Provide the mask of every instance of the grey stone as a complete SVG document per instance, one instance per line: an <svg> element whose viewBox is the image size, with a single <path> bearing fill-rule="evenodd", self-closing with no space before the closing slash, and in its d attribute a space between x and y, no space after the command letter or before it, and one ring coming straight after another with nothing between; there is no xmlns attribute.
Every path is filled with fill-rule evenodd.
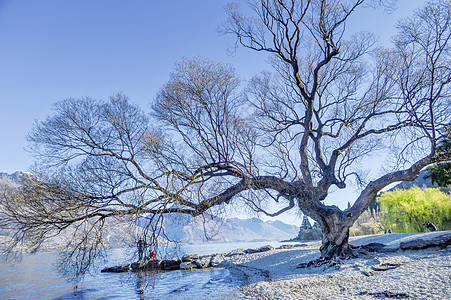
<svg viewBox="0 0 451 300"><path fill-rule="evenodd" d="M249 248L251 249L246 249L244 252L244 253L249 254L257 253L260 252L258 248Z"/></svg>
<svg viewBox="0 0 451 300"><path fill-rule="evenodd" d="M176 270L180 269L181 261L182 260L174 259L168 259L162 261L160 267L163 270Z"/></svg>
<svg viewBox="0 0 451 300"><path fill-rule="evenodd" d="M201 257L197 254L186 254L182 257L181 261L184 262L191 262L196 260L200 258Z"/></svg>
<svg viewBox="0 0 451 300"><path fill-rule="evenodd" d="M156 270L161 269L161 265L163 260L159 259L155 259L157 260L148 260L150 261L145 260L141 260L137 262L131 264L131 269L134 271L143 271Z"/></svg>
<svg viewBox="0 0 451 300"><path fill-rule="evenodd" d="M180 265L180 269L183 270L191 270L197 267L197 265L191 262L182 262Z"/></svg>
<svg viewBox="0 0 451 300"><path fill-rule="evenodd" d="M245 250L243 249L236 249L232 251L225 256L229 257L239 255L243 255L245 254Z"/></svg>
<svg viewBox="0 0 451 300"><path fill-rule="evenodd" d="M290 245L286 244L287 245L282 245L277 248L278 249L291 249L295 247L295 245L291 245L290 243Z"/></svg>
<svg viewBox="0 0 451 300"><path fill-rule="evenodd" d="M226 268L230 267L234 265L231 261L227 260L223 260L218 266L217 264L217 267L222 268Z"/></svg>
<svg viewBox="0 0 451 300"><path fill-rule="evenodd" d="M112 267L106 268L100 271L103 272L110 272L117 273L126 272L130 270L130 265L128 264L124 265L114 266Z"/></svg>
<svg viewBox="0 0 451 300"><path fill-rule="evenodd" d="M214 255L211 259L210 262L210 266L212 267L216 267L222 263L222 262L225 258L226 257L222 254L216 254L218 255Z"/></svg>
<svg viewBox="0 0 451 300"><path fill-rule="evenodd" d="M211 256L203 256L194 262L198 268L205 268L209 267L211 259Z"/></svg>
<svg viewBox="0 0 451 300"><path fill-rule="evenodd" d="M274 247L270 245L265 245L267 246L263 246L259 248L258 247L259 252L263 252L270 251L275 249Z"/></svg>

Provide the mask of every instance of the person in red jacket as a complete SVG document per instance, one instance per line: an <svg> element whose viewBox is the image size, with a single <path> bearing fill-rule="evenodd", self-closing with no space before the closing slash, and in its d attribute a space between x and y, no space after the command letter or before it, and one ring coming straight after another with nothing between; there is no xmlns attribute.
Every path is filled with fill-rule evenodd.
<svg viewBox="0 0 451 300"><path fill-rule="evenodd" d="M155 259L156 255L157 254L153 251L152 250L149 254L148 259L151 260Z"/></svg>

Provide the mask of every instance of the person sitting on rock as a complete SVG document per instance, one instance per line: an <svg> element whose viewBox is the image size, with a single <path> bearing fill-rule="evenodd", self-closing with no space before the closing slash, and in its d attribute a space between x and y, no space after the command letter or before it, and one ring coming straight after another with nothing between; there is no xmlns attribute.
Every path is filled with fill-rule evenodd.
<svg viewBox="0 0 451 300"><path fill-rule="evenodd" d="M138 242L137 241L137 245L138 251L139 261L142 260L144 252L146 245L146 244L142 236L141 236Z"/></svg>
<svg viewBox="0 0 451 300"><path fill-rule="evenodd" d="M157 254L153 251L152 251L149 253L148 260L152 260L155 259L156 255Z"/></svg>
<svg viewBox="0 0 451 300"><path fill-rule="evenodd" d="M427 227L430 231L437 231L437 228L435 224L429 221L427 223L423 223L423 225Z"/></svg>

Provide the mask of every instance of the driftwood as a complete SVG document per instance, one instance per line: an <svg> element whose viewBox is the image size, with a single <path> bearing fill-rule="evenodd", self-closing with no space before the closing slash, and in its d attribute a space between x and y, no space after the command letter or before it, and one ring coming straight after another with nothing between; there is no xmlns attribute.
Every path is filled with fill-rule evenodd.
<svg viewBox="0 0 451 300"><path fill-rule="evenodd" d="M395 252L399 250L420 250L429 248L434 247L438 247L445 248L449 245L451 245L451 233L446 233L444 234L433 238L425 239L417 239L406 242L401 242L399 248L390 248L385 245L381 243L372 243L356 247L351 246L352 249L357 249L361 251L376 252Z"/></svg>
<svg viewBox="0 0 451 300"><path fill-rule="evenodd" d="M449 245L451 245L451 233L447 233L433 238L427 239L418 239L406 242L402 242L400 245L400 249L403 250L417 250L426 249L432 247L440 247L445 248Z"/></svg>

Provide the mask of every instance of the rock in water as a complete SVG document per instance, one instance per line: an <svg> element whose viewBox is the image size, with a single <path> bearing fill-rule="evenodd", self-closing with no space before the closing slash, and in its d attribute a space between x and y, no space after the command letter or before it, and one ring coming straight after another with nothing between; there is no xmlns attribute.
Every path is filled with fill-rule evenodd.
<svg viewBox="0 0 451 300"><path fill-rule="evenodd" d="M199 259L195 261L195 265L196 264L198 268L205 268L209 267L211 259L211 256L204 256Z"/></svg>
<svg viewBox="0 0 451 300"><path fill-rule="evenodd" d="M212 257L210 261L210 265L211 267L215 267L219 265L223 262L225 258L224 254L217 254Z"/></svg>
<svg viewBox="0 0 451 300"><path fill-rule="evenodd" d="M192 262L182 262L180 265L180 269L183 270L191 270L197 267L197 265Z"/></svg>
<svg viewBox="0 0 451 300"><path fill-rule="evenodd" d="M225 256L230 257L237 255L243 255L245 254L245 250L243 249L236 249L232 251Z"/></svg>
<svg viewBox="0 0 451 300"><path fill-rule="evenodd" d="M115 266L107 268L101 270L101 272L111 272L115 273L128 272L130 269L130 265L128 264L124 265Z"/></svg>
<svg viewBox="0 0 451 300"><path fill-rule="evenodd" d="M191 262L196 260L200 258L201 257L197 254L186 254L182 257L181 261L184 262Z"/></svg>
<svg viewBox="0 0 451 300"><path fill-rule="evenodd" d="M131 267L133 271L148 271L157 270L161 269L161 264L163 260L159 259L155 259L157 260L151 260L149 261L145 260L141 260L137 262L131 264Z"/></svg>
<svg viewBox="0 0 451 300"><path fill-rule="evenodd" d="M182 260L174 259L168 259L162 261L160 267L163 270L176 270L180 269L181 261Z"/></svg>

